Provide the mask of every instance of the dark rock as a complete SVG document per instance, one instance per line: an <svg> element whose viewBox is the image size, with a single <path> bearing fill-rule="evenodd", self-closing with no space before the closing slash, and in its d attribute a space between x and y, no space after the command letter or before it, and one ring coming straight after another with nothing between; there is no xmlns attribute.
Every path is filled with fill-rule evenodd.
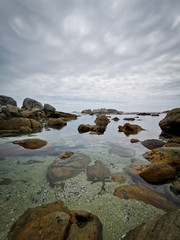
<svg viewBox="0 0 180 240"><path fill-rule="evenodd" d="M77 115L68 113L55 111L53 114L53 112L49 112L47 115L48 118L60 118L65 121L76 120L77 119Z"/></svg>
<svg viewBox="0 0 180 240"><path fill-rule="evenodd" d="M47 126L48 126L52 128L60 129L66 125L68 124L63 120L61 118L57 118L53 119L55 118L51 118L46 122Z"/></svg>
<svg viewBox="0 0 180 240"><path fill-rule="evenodd" d="M56 240L102 240L102 225L99 219L94 215L88 212L84 211L71 211L65 207L62 201L48 204L42 206L29 209L14 223L8 235L8 240L24 240L22 239L31 240L33 239Z"/></svg>
<svg viewBox="0 0 180 240"><path fill-rule="evenodd" d="M47 143L48 142L40 139L25 139L23 140L18 140L12 142L15 144L17 144L27 149L38 149L44 147Z"/></svg>
<svg viewBox="0 0 180 240"><path fill-rule="evenodd" d="M142 145L147 148L151 150L154 149L161 147L166 143L162 141L157 139L147 139L149 140L145 140L141 142Z"/></svg>
<svg viewBox="0 0 180 240"><path fill-rule="evenodd" d="M165 214L162 216L156 218L146 223L144 223L138 226L132 230L123 238L121 239L126 240L175 240L179 239L180 233L180 211L176 210Z"/></svg>
<svg viewBox="0 0 180 240"><path fill-rule="evenodd" d="M106 127L110 121L107 117L107 116L103 114L99 114L101 115L98 115L95 121L95 122L97 126L101 126Z"/></svg>
<svg viewBox="0 0 180 240"><path fill-rule="evenodd" d="M37 108L41 110L43 110L43 107L41 103L31 98L25 98L23 102L23 104L22 108L26 110L28 109Z"/></svg>
<svg viewBox="0 0 180 240"><path fill-rule="evenodd" d="M163 132L175 135L180 135L180 108L177 108L173 109L167 113L166 117L159 122L159 125Z"/></svg>
<svg viewBox="0 0 180 240"><path fill-rule="evenodd" d="M122 120L134 121L136 119L134 118L125 118Z"/></svg>
<svg viewBox="0 0 180 240"><path fill-rule="evenodd" d="M124 112L120 111L119 111L115 109L111 109L101 108L99 109L93 109L95 110L87 109L82 111L81 113L86 114L92 115L95 114L121 114Z"/></svg>
<svg viewBox="0 0 180 240"><path fill-rule="evenodd" d="M121 120L117 117L115 117L111 120L117 121Z"/></svg>
<svg viewBox="0 0 180 240"><path fill-rule="evenodd" d="M123 132L128 135L131 134L136 134L140 131L143 130L145 129L143 129L138 125L127 123L125 124L124 125L124 126L119 125L118 127L119 131L119 132Z"/></svg>
<svg viewBox="0 0 180 240"><path fill-rule="evenodd" d="M177 209L176 206L169 202L163 197L154 191L147 187L140 185L126 185L118 187L115 190L114 195L122 199L135 199L139 201L143 201L144 203L152 205L157 208L159 208L165 211L172 211L176 209Z"/></svg>
<svg viewBox="0 0 180 240"><path fill-rule="evenodd" d="M90 166L87 167L87 179L90 181L96 182L106 180L104 179L109 179L110 177L110 170L106 167L104 163L98 160L99 161L96 161L94 165Z"/></svg>
<svg viewBox="0 0 180 240"><path fill-rule="evenodd" d="M90 163L91 159L87 156L83 154L79 153L75 153L68 152L65 156L61 156L50 165L47 170L47 178L51 186L53 186L59 181L65 180L75 176L82 172L88 165Z"/></svg>
<svg viewBox="0 0 180 240"><path fill-rule="evenodd" d="M8 105L8 104L13 106L17 106L17 102L12 98L7 96L1 95L0 96L0 106L7 105Z"/></svg>
<svg viewBox="0 0 180 240"><path fill-rule="evenodd" d="M56 109L52 106L49 104L44 104L44 110L45 114L54 113L55 113Z"/></svg>
<svg viewBox="0 0 180 240"><path fill-rule="evenodd" d="M0 178L3 180L0 181L0 185L8 185L12 183L13 181L9 178Z"/></svg>
<svg viewBox="0 0 180 240"><path fill-rule="evenodd" d="M173 182L171 186L170 185L170 190L176 195L180 195L180 177L179 177L174 181Z"/></svg>
<svg viewBox="0 0 180 240"><path fill-rule="evenodd" d="M142 113L137 113L137 115L142 116L148 116L149 114L149 116L153 113L145 112L140 112Z"/></svg>

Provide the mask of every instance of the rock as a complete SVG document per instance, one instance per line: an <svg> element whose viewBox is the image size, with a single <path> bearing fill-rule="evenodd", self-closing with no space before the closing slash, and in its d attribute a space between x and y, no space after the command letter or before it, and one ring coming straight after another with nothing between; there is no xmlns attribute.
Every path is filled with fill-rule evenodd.
<svg viewBox="0 0 180 240"><path fill-rule="evenodd" d="M46 117L51 118L60 118L65 121L74 120L78 119L77 118L77 115L68 113L60 112L56 111L53 113L54 112L49 112L46 116Z"/></svg>
<svg viewBox="0 0 180 240"><path fill-rule="evenodd" d="M93 109L95 110L87 109L84 110L80 113L92 115L97 114L120 114L120 115L124 113L121 111L115 110L117 109L111 109L101 108L99 109Z"/></svg>
<svg viewBox="0 0 180 240"><path fill-rule="evenodd" d="M145 129L143 129L138 125L127 123L125 124L124 125L124 126L119 125L118 127L119 131L119 132L123 132L128 135L131 134L136 134L140 131L143 130Z"/></svg>
<svg viewBox="0 0 180 240"><path fill-rule="evenodd" d="M142 113L137 113L137 115L142 116L148 116L149 114L149 116L153 113L145 112L140 112Z"/></svg>
<svg viewBox="0 0 180 240"><path fill-rule="evenodd" d="M130 141L132 143L136 143L140 141L137 139L132 138Z"/></svg>
<svg viewBox="0 0 180 240"><path fill-rule="evenodd" d="M41 131L42 125L37 121L33 119L23 118L13 118L9 120L0 120L0 135L1 133L18 134L24 134L32 132L36 132Z"/></svg>
<svg viewBox="0 0 180 240"><path fill-rule="evenodd" d="M136 119L134 118L125 118L122 120L133 121Z"/></svg>
<svg viewBox="0 0 180 240"><path fill-rule="evenodd" d="M18 140L12 142L15 144L17 144L27 149L38 149L43 147L46 146L47 143L48 142L40 139L25 139L23 140Z"/></svg>
<svg viewBox="0 0 180 240"><path fill-rule="evenodd" d="M173 139L169 139L167 143L175 143L180 144L180 138L171 138Z"/></svg>
<svg viewBox="0 0 180 240"><path fill-rule="evenodd" d="M167 113L166 117L159 122L159 125L163 132L175 135L180 135L180 108L177 108L173 109Z"/></svg>
<svg viewBox="0 0 180 240"><path fill-rule="evenodd" d="M173 182L171 186L170 185L170 190L176 195L180 195L180 177L179 177L174 181Z"/></svg>
<svg viewBox="0 0 180 240"><path fill-rule="evenodd" d="M126 240L174 240L179 239L180 233L180 211L176 210L165 214L162 216L156 218L146 223L144 223L138 226L129 232L126 236L121 239Z"/></svg>
<svg viewBox="0 0 180 240"><path fill-rule="evenodd" d="M159 208L165 211L172 211L176 209L177 209L176 206L169 202L163 197L154 191L147 187L140 185L126 185L118 187L117 187L114 192L114 195L122 199L135 199L139 201L141 201L147 204L149 204L157 208Z"/></svg>
<svg viewBox="0 0 180 240"><path fill-rule="evenodd" d="M1 108L1 112L5 114L5 119L10 119L14 117L22 117L22 114L23 110L15 106L11 105L5 105L7 106L2 106Z"/></svg>
<svg viewBox="0 0 180 240"><path fill-rule="evenodd" d="M127 169L130 174L137 175L143 170L141 169L147 168L150 164L150 162L146 160L138 160L138 159L134 161L128 169Z"/></svg>
<svg viewBox="0 0 180 240"><path fill-rule="evenodd" d="M117 117L115 117L111 120L117 121L121 120Z"/></svg>
<svg viewBox="0 0 180 240"><path fill-rule="evenodd" d="M65 207L62 201L57 202L29 209L14 223L8 235L8 240L24 240L22 239L31 240L33 239L56 240L102 240L102 225L99 219L94 215L88 212L84 211L71 211Z"/></svg>
<svg viewBox="0 0 180 240"><path fill-rule="evenodd" d="M79 125L78 129L79 133L83 133L91 131L92 132L100 133L104 133L105 129L105 127L101 126L84 124L80 124L82 125Z"/></svg>
<svg viewBox="0 0 180 240"><path fill-rule="evenodd" d="M44 104L44 110L45 114L54 113L55 113L56 109L52 106L49 104Z"/></svg>
<svg viewBox="0 0 180 240"><path fill-rule="evenodd" d="M107 117L107 116L103 114L99 114L101 115L98 115L95 121L95 122L97 126L101 126L106 127L110 121Z"/></svg>
<svg viewBox="0 0 180 240"><path fill-rule="evenodd" d="M50 118L46 123L49 127L53 128L60 129L64 126L68 124L63 120L60 118L54 118L56 119Z"/></svg>
<svg viewBox="0 0 180 240"><path fill-rule="evenodd" d="M109 153L111 154L113 154L111 153L116 154L122 157L131 157L135 155L135 150L132 148L125 147L119 144L114 144L112 143L109 148Z"/></svg>
<svg viewBox="0 0 180 240"><path fill-rule="evenodd" d="M150 183L159 183L169 179L173 179L175 177L176 173L176 169L167 164L159 163L152 163L147 167L143 169L139 172L139 176L141 177L146 181Z"/></svg>
<svg viewBox="0 0 180 240"><path fill-rule="evenodd" d="M154 149L161 147L166 143L162 141L157 139L147 139L149 140L145 140L141 142L142 145L147 148L151 150Z"/></svg>
<svg viewBox="0 0 180 240"><path fill-rule="evenodd" d="M47 178L51 186L54 186L57 182L68 179L77 175L80 173L87 167L91 160L89 157L83 154L79 153L71 153L67 154L66 152L67 158L64 158L64 154L63 156L63 160L62 157L61 157L56 160L48 167L47 172Z"/></svg>
<svg viewBox="0 0 180 240"><path fill-rule="evenodd" d="M82 114L86 114L93 115L93 113L91 109L86 109L81 111Z"/></svg>
<svg viewBox="0 0 180 240"><path fill-rule="evenodd" d="M13 182L12 179L8 178L0 178L3 180L0 180L0 186L5 185L9 185Z"/></svg>
<svg viewBox="0 0 180 240"><path fill-rule="evenodd" d="M151 116L160 116L160 114L158 113L152 113Z"/></svg>
<svg viewBox="0 0 180 240"><path fill-rule="evenodd" d="M26 110L28 109L37 108L41 110L43 110L43 107L41 103L31 98L25 98L23 102L23 104L22 108Z"/></svg>
<svg viewBox="0 0 180 240"><path fill-rule="evenodd" d="M29 118L37 120L40 120L45 117L45 115L43 111L38 108L34 108L32 109L24 110L23 113L23 117L25 118Z"/></svg>
<svg viewBox="0 0 180 240"><path fill-rule="evenodd" d="M125 182L127 179L127 178L124 174L120 173L114 173L110 175L112 176L111 177L114 182L117 182L121 184Z"/></svg>
<svg viewBox="0 0 180 240"><path fill-rule="evenodd" d="M110 170L106 167L104 163L99 160L97 161L96 161L94 165L90 166L87 167L87 179L90 181L96 182L106 180L104 179L109 179L110 177Z"/></svg>
<svg viewBox="0 0 180 240"><path fill-rule="evenodd" d="M0 106L7 105L8 105L8 104L13 106L17 106L17 102L12 98L8 96L0 95Z"/></svg>

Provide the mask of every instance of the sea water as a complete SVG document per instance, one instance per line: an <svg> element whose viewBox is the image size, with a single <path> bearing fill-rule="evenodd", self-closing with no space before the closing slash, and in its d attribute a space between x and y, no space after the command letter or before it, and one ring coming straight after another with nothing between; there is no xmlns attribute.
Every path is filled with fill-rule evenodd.
<svg viewBox="0 0 180 240"><path fill-rule="evenodd" d="M166 115L162 114L156 117L148 116L140 116L133 121L133 124L138 124L145 130L135 135L128 136L121 132L118 132L118 125L124 125L127 121L122 119L126 117L136 117L136 115L116 115L120 120L116 122L112 120L115 115L109 115L110 121L104 134L100 135L87 133L80 134L77 129L80 124L93 124L96 116L84 115L80 115L77 120L69 121L66 126L59 130L48 128L43 128L42 132L37 133L26 136L8 137L0 138L0 177L7 183L0 185L0 216L1 220L0 229L0 239L5 240L12 224L29 208L57 201L62 200L69 209L76 210L84 210L89 211L98 216L103 225L103 240L118 240L131 229L145 221L150 219L159 214L163 214L163 211L145 203L131 199L127 200L118 198L113 195L115 188L122 185L133 184L133 181L126 171L133 159L142 159L142 154L149 150L140 143L130 143L130 138L137 138L142 141L146 139L159 139L161 132L158 123ZM109 180L104 183L100 182L93 183L87 180L86 170L76 176L62 182L53 188L49 186L46 176L48 166L59 156L66 151L79 152L85 154L91 158L91 166L98 160L102 161L109 169L113 173L120 173L125 177L125 181L121 184ZM14 141L28 138L38 138L47 141L47 145L41 149L29 150L12 143ZM152 187L163 193L163 188L159 186Z"/></svg>

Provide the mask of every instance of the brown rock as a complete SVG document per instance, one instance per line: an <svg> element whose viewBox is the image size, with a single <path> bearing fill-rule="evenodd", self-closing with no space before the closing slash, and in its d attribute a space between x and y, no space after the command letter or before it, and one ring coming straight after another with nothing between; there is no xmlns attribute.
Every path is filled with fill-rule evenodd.
<svg viewBox="0 0 180 240"><path fill-rule="evenodd" d="M134 139L134 138L129 141L132 143L136 143L140 141L138 139Z"/></svg>
<svg viewBox="0 0 180 240"><path fill-rule="evenodd" d="M79 125L78 129L79 133L83 133L91 131L91 132L95 132L99 133L104 132L105 129L106 128L95 125L83 124L82 124L80 125Z"/></svg>
<svg viewBox="0 0 180 240"><path fill-rule="evenodd" d="M123 186L117 187L115 190L114 195L122 199L135 199L139 201L143 201L145 203L152 205L157 208L159 208L165 211L172 211L178 208L169 202L163 197L159 195L159 194L152 190L147 187L139 185L125 185Z"/></svg>
<svg viewBox="0 0 180 240"><path fill-rule="evenodd" d="M110 177L110 170L106 167L104 163L98 160L99 161L96 161L94 165L90 166L87 167L87 179L90 181L96 182L97 181L102 181L106 179L109 179Z"/></svg>
<svg viewBox="0 0 180 240"><path fill-rule="evenodd" d="M178 210L171 212L167 213L162 216L156 218L146 223L144 223L130 231L124 238L121 239L126 240L175 240L179 239L180 233L180 210Z"/></svg>
<svg viewBox="0 0 180 240"><path fill-rule="evenodd" d="M95 122L97 126L101 126L106 127L110 121L105 114L101 114L99 115L98 115L95 121Z"/></svg>
<svg viewBox="0 0 180 240"><path fill-rule="evenodd" d="M125 182L127 179L127 178L124 174L120 173L113 173L111 176L112 180L115 182L117 182L121 184Z"/></svg>
<svg viewBox="0 0 180 240"><path fill-rule="evenodd" d="M124 125L124 126L119 125L118 127L119 131L119 132L123 132L128 135L131 134L136 134L140 131L143 130L145 129L143 129L138 125L127 123L125 124Z"/></svg>
<svg viewBox="0 0 180 240"><path fill-rule="evenodd" d="M47 143L46 141L39 139L23 139L25 140L13 141L14 144L18 144L18 145L22 146L27 149L38 149L44 147Z"/></svg>
<svg viewBox="0 0 180 240"><path fill-rule="evenodd" d="M168 142L169 143L175 143L180 144L180 138L171 138L173 139L169 139Z"/></svg>
<svg viewBox="0 0 180 240"><path fill-rule="evenodd" d="M54 186L57 182L68 179L77 175L80 173L87 167L91 160L89 157L83 154L79 153L71 153L67 154L66 152L61 158L61 156L50 165L47 170L47 178L50 184L50 186ZM67 158L65 156L66 154Z"/></svg>
<svg viewBox="0 0 180 240"><path fill-rule="evenodd" d="M149 161L141 160L138 160L134 161L128 169L128 172L134 175L135 175L139 174L142 170L150 165L150 162Z"/></svg>
<svg viewBox="0 0 180 240"><path fill-rule="evenodd" d="M180 135L180 108L176 108L174 109L173 109L167 113L166 117L159 122L159 125L163 132L164 132L176 135Z"/></svg>
<svg viewBox="0 0 180 240"><path fill-rule="evenodd" d="M49 112L47 115L48 118L60 118L65 121L74 120L78 119L77 118L77 115L68 113L55 111L56 112Z"/></svg>
<svg viewBox="0 0 180 240"><path fill-rule="evenodd" d="M45 115L43 111L38 108L31 108L33 109L24 110L23 113L23 117L25 118L29 118L37 120L43 119L41 118L45 117Z"/></svg>
<svg viewBox="0 0 180 240"><path fill-rule="evenodd" d="M60 129L64 126L68 124L63 120L61 118L57 118L53 119L55 118L50 118L47 122L46 124L50 127L58 129Z"/></svg>
<svg viewBox="0 0 180 240"><path fill-rule="evenodd" d="M51 203L46 205L27 210L13 225L8 235L8 240L39 240L37 239L50 240L102 240L102 226L100 220L94 215L88 212L82 211L71 211L65 207L62 201L55 203Z"/></svg>

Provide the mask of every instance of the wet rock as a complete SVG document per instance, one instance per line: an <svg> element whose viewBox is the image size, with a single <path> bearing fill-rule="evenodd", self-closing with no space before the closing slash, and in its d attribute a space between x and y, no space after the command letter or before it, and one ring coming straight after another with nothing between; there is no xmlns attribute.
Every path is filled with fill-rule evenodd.
<svg viewBox="0 0 180 240"><path fill-rule="evenodd" d="M135 155L135 150L132 148L125 147L119 144L111 144L109 148L109 153L111 154L113 154L111 153L116 154L122 157L131 157Z"/></svg>
<svg viewBox="0 0 180 240"><path fill-rule="evenodd" d="M6 133L13 134L24 134L32 132L36 132L41 131L42 125L37 121L33 119L23 118L13 118L9 120L0 120L0 134Z"/></svg>
<svg viewBox="0 0 180 240"><path fill-rule="evenodd" d="M41 110L43 110L43 107L41 103L31 98L25 98L23 102L22 108L26 110L28 109L37 108Z"/></svg>
<svg viewBox="0 0 180 240"><path fill-rule="evenodd" d="M105 114L101 114L99 115L98 115L95 121L95 122L97 126L101 126L106 127L110 121Z"/></svg>
<svg viewBox="0 0 180 240"><path fill-rule="evenodd" d="M40 139L25 139L23 140L18 140L12 142L15 144L17 144L27 149L38 149L43 147L46 146L47 143L48 142Z"/></svg>
<svg viewBox="0 0 180 240"><path fill-rule="evenodd" d="M179 239L180 233L180 211L176 210L165 214L162 216L156 218L146 223L144 223L138 226L129 232L123 239L124 240L157 240L172 240Z"/></svg>
<svg viewBox="0 0 180 240"><path fill-rule="evenodd" d="M98 160L99 161L96 161L94 165L90 166L87 167L87 179L90 181L96 182L98 181L102 181L106 179L109 179L110 177L110 170L106 167L104 163Z"/></svg>
<svg viewBox="0 0 180 240"><path fill-rule="evenodd" d="M49 127L53 128L60 129L66 125L68 124L63 120L61 118L57 118L53 119L55 118L50 118L46 123Z"/></svg>
<svg viewBox="0 0 180 240"><path fill-rule="evenodd" d="M52 203L38 207L33 208L26 211L13 225L8 235L8 240L18 240L22 239L30 240L34 239L55 240L102 240L102 225L99 219L94 215L88 212L84 211L71 211L65 207L62 201L56 203Z"/></svg>
<svg viewBox="0 0 180 240"><path fill-rule="evenodd" d="M121 184L125 182L127 179L127 178L124 174L120 173L114 173L110 175L112 176L111 177L114 182L117 182Z"/></svg>
<svg viewBox="0 0 180 240"><path fill-rule="evenodd" d="M134 118L125 118L122 120L133 121L136 119Z"/></svg>
<svg viewBox="0 0 180 240"><path fill-rule="evenodd" d="M146 160L137 160L139 159L135 160L127 170L128 170L128 172L134 175L138 175L142 170L143 169L147 168L150 164L150 162Z"/></svg>
<svg viewBox="0 0 180 240"><path fill-rule="evenodd" d="M180 195L180 177L177 178L177 179L173 181L172 185L170 186L170 190L176 195Z"/></svg>
<svg viewBox="0 0 180 240"><path fill-rule="evenodd" d="M43 111L38 108L34 108L32 109L28 109L23 111L23 117L25 118L29 118L37 120L39 120L45 117L45 115Z"/></svg>
<svg viewBox="0 0 180 240"><path fill-rule="evenodd" d="M145 130L138 125L127 123L125 124L124 125L124 126L119 125L119 127L118 125L119 132L123 132L128 135L131 134L136 134L140 131Z"/></svg>
<svg viewBox="0 0 180 240"><path fill-rule="evenodd" d="M130 141L132 143L136 143L140 141L137 139L132 138Z"/></svg>
<svg viewBox="0 0 180 240"><path fill-rule="evenodd" d="M77 115L63 112L56 111L54 112L49 112L46 116L46 117L51 118L60 118L64 121L76 120L77 119Z"/></svg>
<svg viewBox="0 0 180 240"><path fill-rule="evenodd" d="M91 159L87 156L83 154L79 153L73 153L67 154L66 152L67 158L64 157L64 153L63 155L63 159L61 156L50 165L47 170L47 178L51 186L53 186L59 181L65 180L75 176L82 172L88 165L90 163Z"/></svg>
<svg viewBox="0 0 180 240"><path fill-rule="evenodd" d="M8 96L0 95L0 104L1 106L5 105L9 105L8 104L13 106L17 106L17 102L12 98Z"/></svg>
<svg viewBox="0 0 180 240"><path fill-rule="evenodd" d="M102 126L92 125L86 124L82 124L80 125L79 125L78 129L79 133L83 133L87 132L91 131L89 132L104 133L105 129L106 128Z"/></svg>
<svg viewBox="0 0 180 240"><path fill-rule="evenodd" d="M180 147L180 138L171 138L173 139L169 139L168 142L162 147Z"/></svg>
<svg viewBox="0 0 180 240"><path fill-rule="evenodd" d="M180 135L180 108L177 108L173 109L167 113L166 117L159 122L159 125L163 132L175 135Z"/></svg>
<svg viewBox="0 0 180 240"><path fill-rule="evenodd" d="M117 121L121 120L117 117L115 117L111 120Z"/></svg>
<svg viewBox="0 0 180 240"><path fill-rule="evenodd" d="M162 141L157 139L148 139L141 142L141 144L145 147L151 150L154 149L161 147L166 143Z"/></svg>
<svg viewBox="0 0 180 240"><path fill-rule="evenodd" d="M175 143L180 144L180 138L171 138L173 139L169 139L168 142L169 143Z"/></svg>
<svg viewBox="0 0 180 240"><path fill-rule="evenodd" d="M126 185L118 187L117 187L114 192L114 195L122 199L135 199L139 201L143 201L144 203L149 204L157 208L159 208L165 211L172 211L176 209L177 209L176 206L169 202L163 197L154 191L147 187L140 185Z"/></svg>

